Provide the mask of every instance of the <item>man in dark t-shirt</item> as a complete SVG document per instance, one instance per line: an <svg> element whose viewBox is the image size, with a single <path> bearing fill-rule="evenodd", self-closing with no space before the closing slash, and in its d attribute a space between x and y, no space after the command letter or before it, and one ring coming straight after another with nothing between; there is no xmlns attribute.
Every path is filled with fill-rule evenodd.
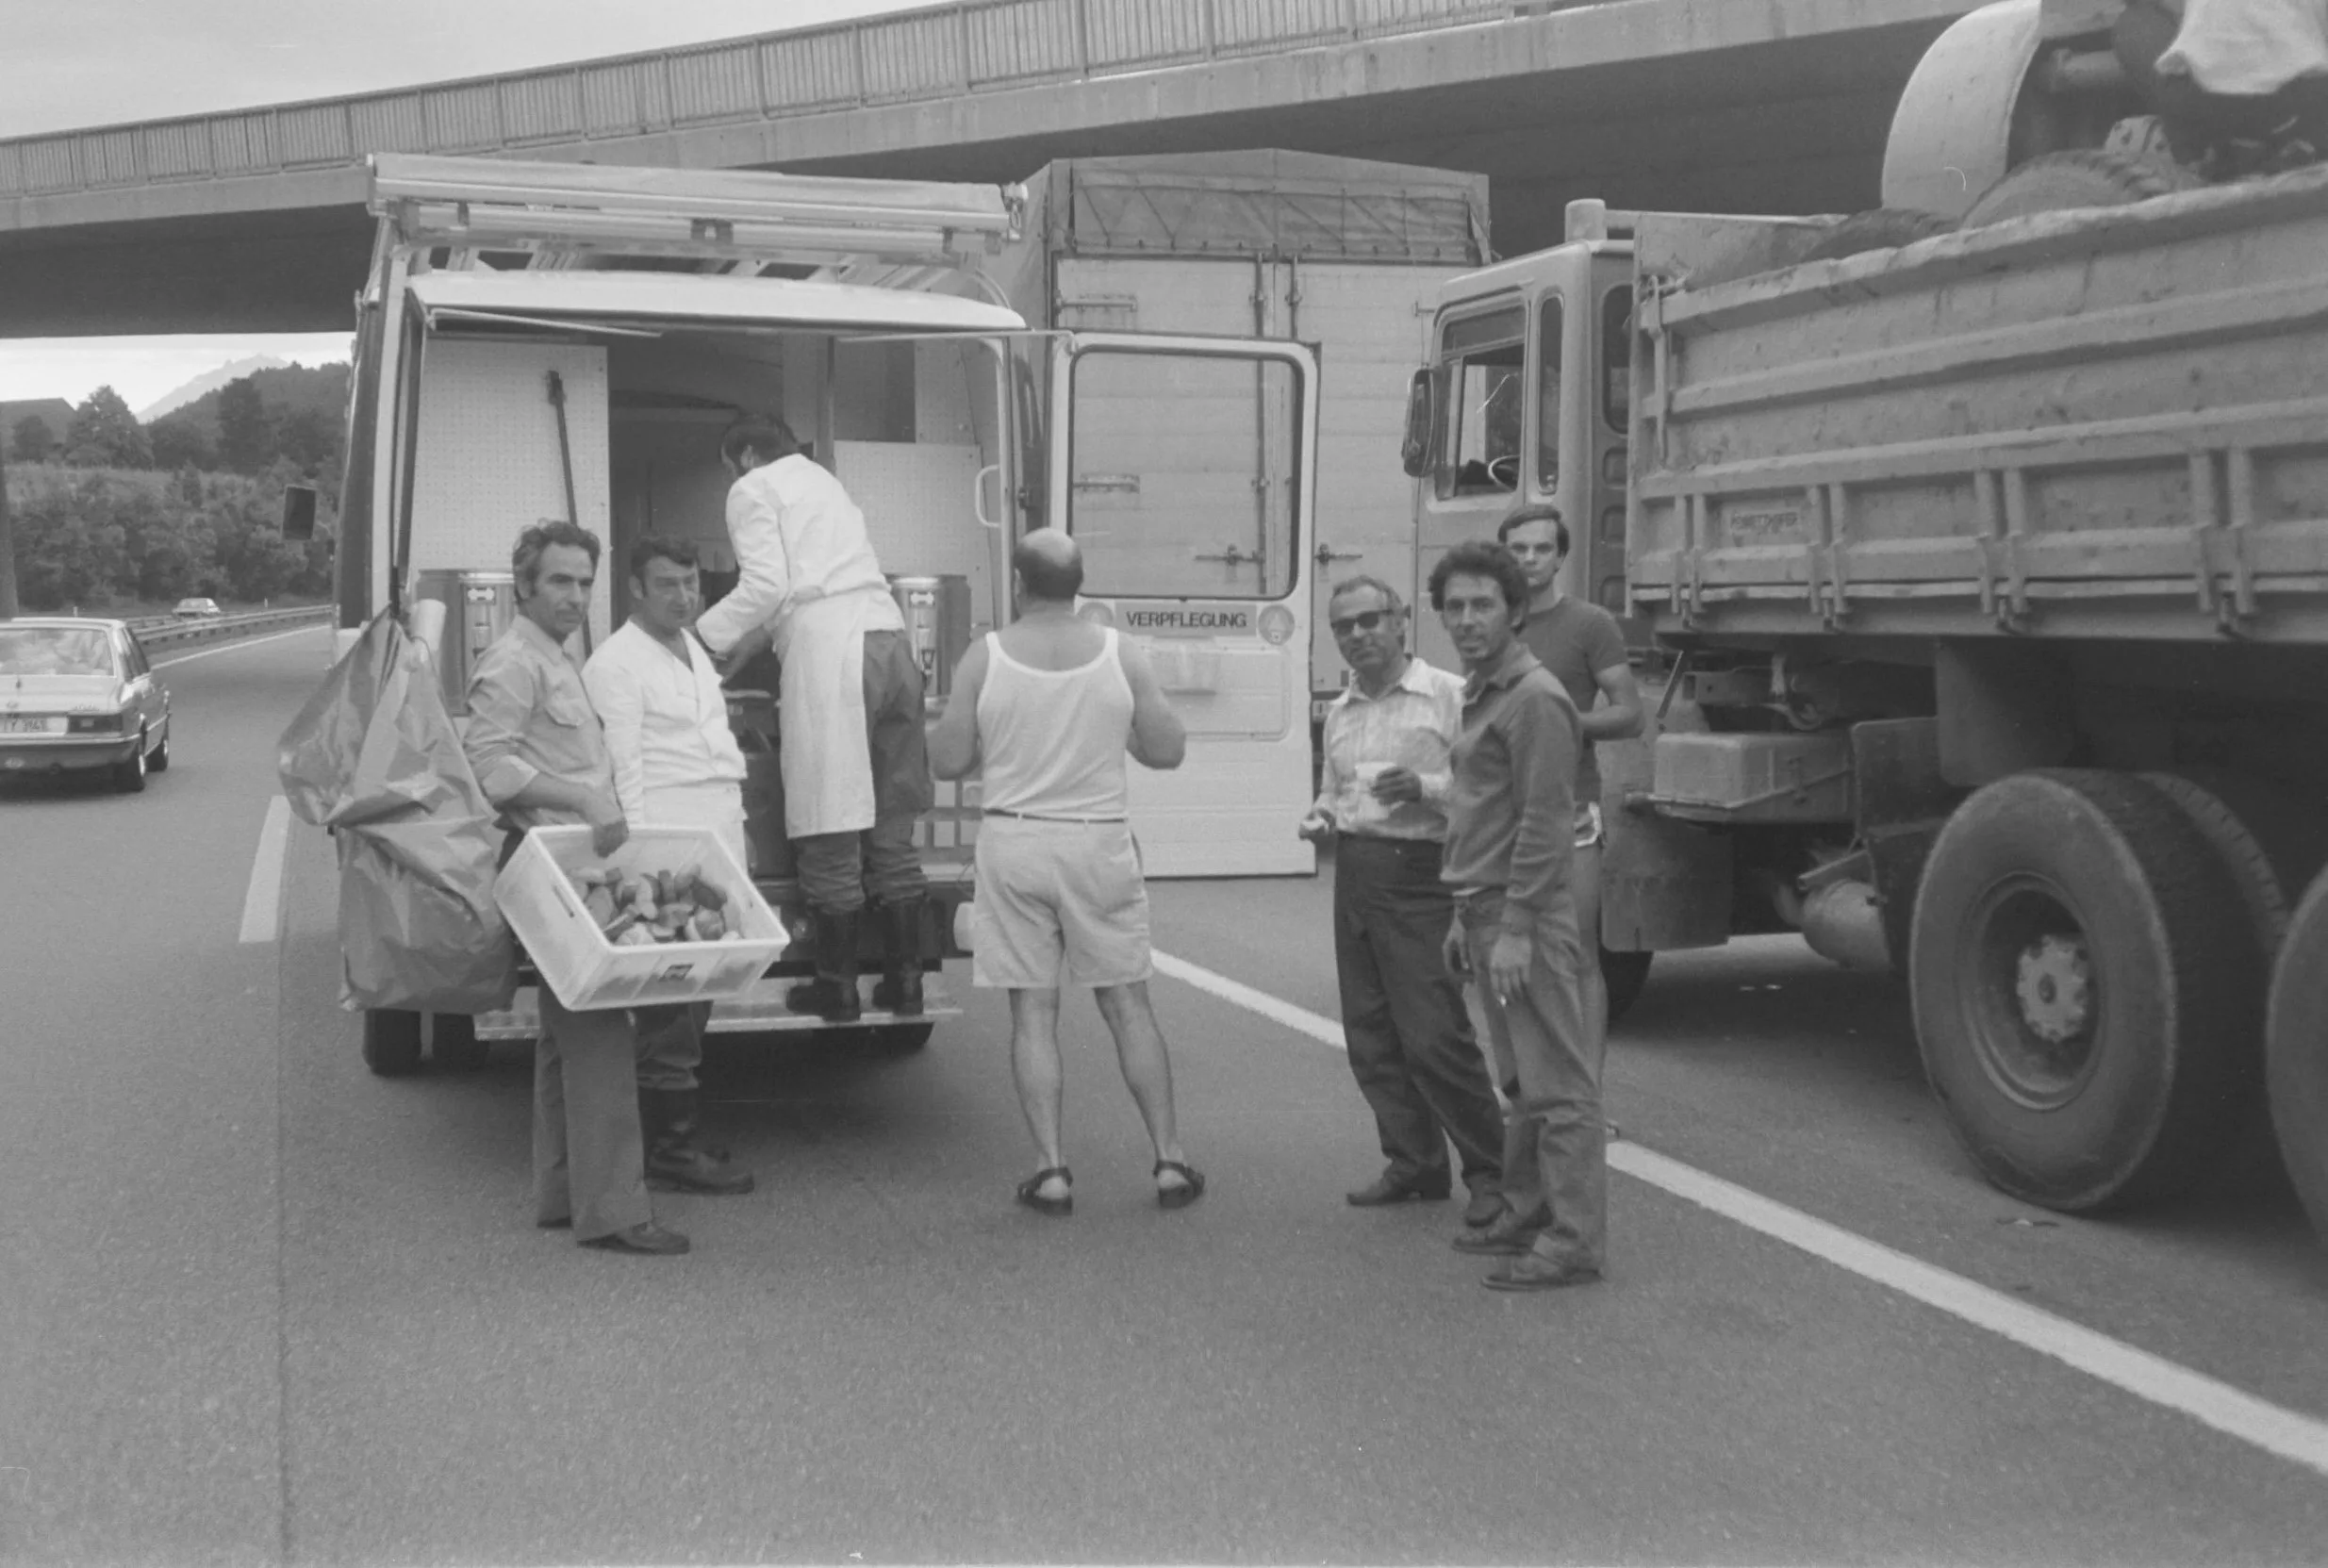
<svg viewBox="0 0 2328 1568"><path fill-rule="evenodd" d="M1568 692L1580 717L1579 764L1575 785L1576 846L1568 875L1582 954L1578 982L1584 1027L1596 1043L1607 1028L1607 994L1599 965L1600 866L1603 836L1601 784L1593 742L1638 735L1643 725L1642 701L1615 617L1595 603L1562 593L1559 576L1571 546L1566 525L1556 506L1536 504L1518 507L1499 524L1497 537L1518 559L1532 590L1531 603L1517 636ZM1499 1219L1459 1235L1455 1245L1465 1251L1508 1252L1530 1230L1543 1198L1529 1143L1508 1132L1504 1153L1507 1208Z"/></svg>

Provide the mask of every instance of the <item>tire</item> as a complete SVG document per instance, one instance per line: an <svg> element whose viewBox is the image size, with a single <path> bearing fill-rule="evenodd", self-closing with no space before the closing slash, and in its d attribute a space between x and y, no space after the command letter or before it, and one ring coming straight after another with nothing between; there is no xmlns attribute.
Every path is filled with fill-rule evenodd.
<svg viewBox="0 0 2328 1568"><path fill-rule="evenodd" d="M150 773L157 774L166 772L170 765L170 737L166 724L161 741L154 750L148 761L147 767Z"/></svg>
<svg viewBox="0 0 2328 1568"><path fill-rule="evenodd" d="M115 790L124 793L136 793L144 791L147 782L147 751L144 732L140 731L137 743L129 756L112 769L112 781Z"/></svg>
<svg viewBox="0 0 2328 1568"><path fill-rule="evenodd" d="M869 1032L872 1037L870 1047L876 1053L888 1056L904 1056L918 1052L928 1045L934 1029L933 1021L916 1024L893 1024L875 1026Z"/></svg>
<svg viewBox="0 0 2328 1568"><path fill-rule="evenodd" d="M1644 986L1655 954L1650 951L1612 951L1604 946L1599 949L1599 960L1608 1000L1607 1016L1610 1023L1615 1023L1638 999Z"/></svg>
<svg viewBox="0 0 2328 1568"><path fill-rule="evenodd" d="M430 1048L436 1065L440 1071L468 1072L478 1070L487 1060L489 1046L476 1037L474 1017L469 1015L436 1013L430 1015Z"/></svg>
<svg viewBox="0 0 2328 1568"><path fill-rule="evenodd" d="M365 1064L377 1077L407 1077L421 1070L422 1014L413 1011L390 1010L368 1010L363 1016L362 1053Z"/></svg>
<svg viewBox="0 0 2328 1568"><path fill-rule="evenodd" d="M1975 201L1958 225L1966 230L2040 213L2121 206L2189 188L2196 182L2176 166L2158 160L2102 150L2081 150L2043 155L2008 172Z"/></svg>
<svg viewBox="0 0 2328 1568"><path fill-rule="evenodd" d="M2328 1243L2328 873L2323 873L2296 909L2279 956L2270 994L2265 1052L2269 1107L2285 1169L2318 1234Z"/></svg>
<svg viewBox="0 0 2328 1568"><path fill-rule="evenodd" d="M2232 873L2200 830L2173 801L2130 774L2062 769L2018 773L1978 790L1946 823L1936 841L1916 899L1909 969L1911 1003L1923 1066L1958 1141L1992 1184L2024 1200L2072 1213L2127 1207L2189 1190L2221 1160L2261 1092L2255 1061L2239 1044L2258 1035L2262 955Z"/></svg>
<svg viewBox="0 0 2328 1568"><path fill-rule="evenodd" d="M1957 224L1938 215L1912 208L1883 207L1848 215L1830 228L1805 255L1805 261L1840 259L1873 250L1894 248L1954 230Z"/></svg>

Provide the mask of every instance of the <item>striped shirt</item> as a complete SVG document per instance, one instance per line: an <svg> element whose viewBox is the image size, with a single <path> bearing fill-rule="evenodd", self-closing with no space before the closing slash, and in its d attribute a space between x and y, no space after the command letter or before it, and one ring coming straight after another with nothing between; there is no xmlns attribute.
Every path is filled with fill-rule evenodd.
<svg viewBox="0 0 2328 1568"><path fill-rule="evenodd" d="M1461 729L1463 688L1462 678L1411 657L1397 680L1379 698L1370 698L1354 681L1329 708L1325 720L1321 786L1313 810L1331 818L1340 831L1376 837L1444 841L1447 831L1446 805L1450 782L1450 751ZM1375 766L1397 764L1415 773L1421 781L1424 800L1386 807L1372 797L1370 783Z"/></svg>

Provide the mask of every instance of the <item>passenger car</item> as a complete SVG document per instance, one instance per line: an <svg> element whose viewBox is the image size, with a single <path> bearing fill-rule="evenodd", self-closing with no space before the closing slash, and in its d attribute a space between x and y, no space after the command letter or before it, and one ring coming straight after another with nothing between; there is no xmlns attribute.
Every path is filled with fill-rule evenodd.
<svg viewBox="0 0 2328 1568"><path fill-rule="evenodd" d="M173 615L180 619L205 619L222 616L223 612L216 600L205 597L188 597L180 600L173 608Z"/></svg>
<svg viewBox="0 0 2328 1568"><path fill-rule="evenodd" d="M170 761L170 697L130 629L118 619L36 617L0 622L0 778L37 772L107 769L113 786L124 792L143 790L148 773L165 770Z"/></svg>

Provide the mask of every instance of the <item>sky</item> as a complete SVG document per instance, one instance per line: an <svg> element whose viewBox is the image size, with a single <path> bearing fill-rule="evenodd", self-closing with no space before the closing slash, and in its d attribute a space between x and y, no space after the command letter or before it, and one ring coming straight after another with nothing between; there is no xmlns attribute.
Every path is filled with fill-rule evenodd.
<svg viewBox="0 0 2328 1568"><path fill-rule="evenodd" d="M922 0L0 0L0 138L371 91L801 26L901 8ZM143 407L197 374L262 352L308 365L347 357L346 335L253 335L237 337L0 339L0 401L56 396L80 403L99 385L111 385L134 409Z"/></svg>

